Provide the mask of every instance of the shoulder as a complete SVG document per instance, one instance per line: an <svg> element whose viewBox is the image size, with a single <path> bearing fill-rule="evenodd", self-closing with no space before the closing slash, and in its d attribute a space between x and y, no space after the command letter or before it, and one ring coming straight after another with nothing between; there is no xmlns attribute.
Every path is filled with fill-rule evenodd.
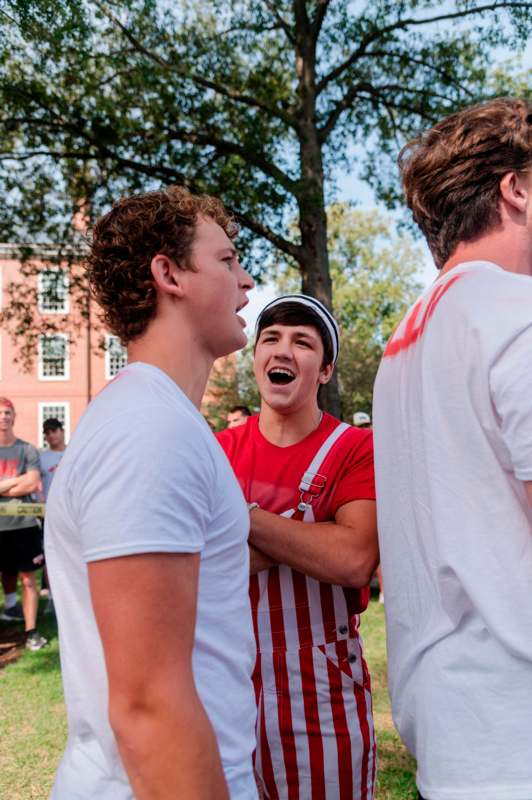
<svg viewBox="0 0 532 800"><path fill-rule="evenodd" d="M30 457L39 459L39 452L35 446L30 443L25 441L26 440L17 439L15 444L21 446L27 456L32 456Z"/></svg>
<svg viewBox="0 0 532 800"><path fill-rule="evenodd" d="M373 434L371 429L361 429L353 426L347 423L342 423L331 415L324 413L324 419L328 424L327 430L329 435L339 428L340 424L344 427L337 441L336 448L343 454L355 452L371 452L373 448Z"/></svg>
<svg viewBox="0 0 532 800"><path fill-rule="evenodd" d="M257 423L257 416L255 415L248 418L246 423L231 429L228 428L216 434L216 438L224 451L229 457L243 446L246 446L253 439Z"/></svg>

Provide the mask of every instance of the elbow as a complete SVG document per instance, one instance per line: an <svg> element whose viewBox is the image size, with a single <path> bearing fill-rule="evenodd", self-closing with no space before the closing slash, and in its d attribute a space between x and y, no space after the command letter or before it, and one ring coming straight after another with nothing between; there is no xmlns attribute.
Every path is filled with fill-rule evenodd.
<svg viewBox="0 0 532 800"><path fill-rule="evenodd" d="M379 562L379 557L372 554L371 555L348 565L341 585L347 588L357 589L361 589L368 586L374 574Z"/></svg>

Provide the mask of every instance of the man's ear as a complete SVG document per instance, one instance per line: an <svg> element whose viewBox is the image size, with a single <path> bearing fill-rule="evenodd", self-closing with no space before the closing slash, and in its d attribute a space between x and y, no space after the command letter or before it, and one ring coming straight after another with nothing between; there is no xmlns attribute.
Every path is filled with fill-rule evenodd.
<svg viewBox="0 0 532 800"><path fill-rule="evenodd" d="M515 172L509 172L504 175L499 184L499 188L502 200L506 202L510 207L512 211L525 212L530 191L530 177L529 173L522 174Z"/></svg>
<svg viewBox="0 0 532 800"><path fill-rule="evenodd" d="M167 256L162 254L158 254L152 258L150 266L151 271L157 290L163 293L172 295L179 298L183 296L187 270L183 270L178 268L174 261Z"/></svg>
<svg viewBox="0 0 532 800"><path fill-rule="evenodd" d="M329 364L323 368L320 372L319 379L319 383L323 384L323 385L327 384L330 380L332 376L334 369L334 364Z"/></svg>

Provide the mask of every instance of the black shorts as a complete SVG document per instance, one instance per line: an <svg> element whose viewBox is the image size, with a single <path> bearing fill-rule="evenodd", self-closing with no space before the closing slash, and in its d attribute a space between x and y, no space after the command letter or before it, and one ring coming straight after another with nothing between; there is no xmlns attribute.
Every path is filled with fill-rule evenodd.
<svg viewBox="0 0 532 800"><path fill-rule="evenodd" d="M0 572L12 575L22 572L32 572L41 568L44 564L44 554L42 532L41 527L31 527L0 531Z"/></svg>

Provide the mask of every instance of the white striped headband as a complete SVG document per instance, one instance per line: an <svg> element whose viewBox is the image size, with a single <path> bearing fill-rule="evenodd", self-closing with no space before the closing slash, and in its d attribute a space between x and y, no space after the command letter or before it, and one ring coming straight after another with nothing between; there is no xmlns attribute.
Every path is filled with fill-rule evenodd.
<svg viewBox="0 0 532 800"><path fill-rule="evenodd" d="M256 332L259 330L261 319L266 312L280 305L287 303L297 303L307 307L320 319L328 332L333 356L332 363L335 364L338 358L339 350L339 328L334 318L328 309L321 302L314 298L303 294L290 294L275 299L266 305L259 314L256 325Z"/></svg>

